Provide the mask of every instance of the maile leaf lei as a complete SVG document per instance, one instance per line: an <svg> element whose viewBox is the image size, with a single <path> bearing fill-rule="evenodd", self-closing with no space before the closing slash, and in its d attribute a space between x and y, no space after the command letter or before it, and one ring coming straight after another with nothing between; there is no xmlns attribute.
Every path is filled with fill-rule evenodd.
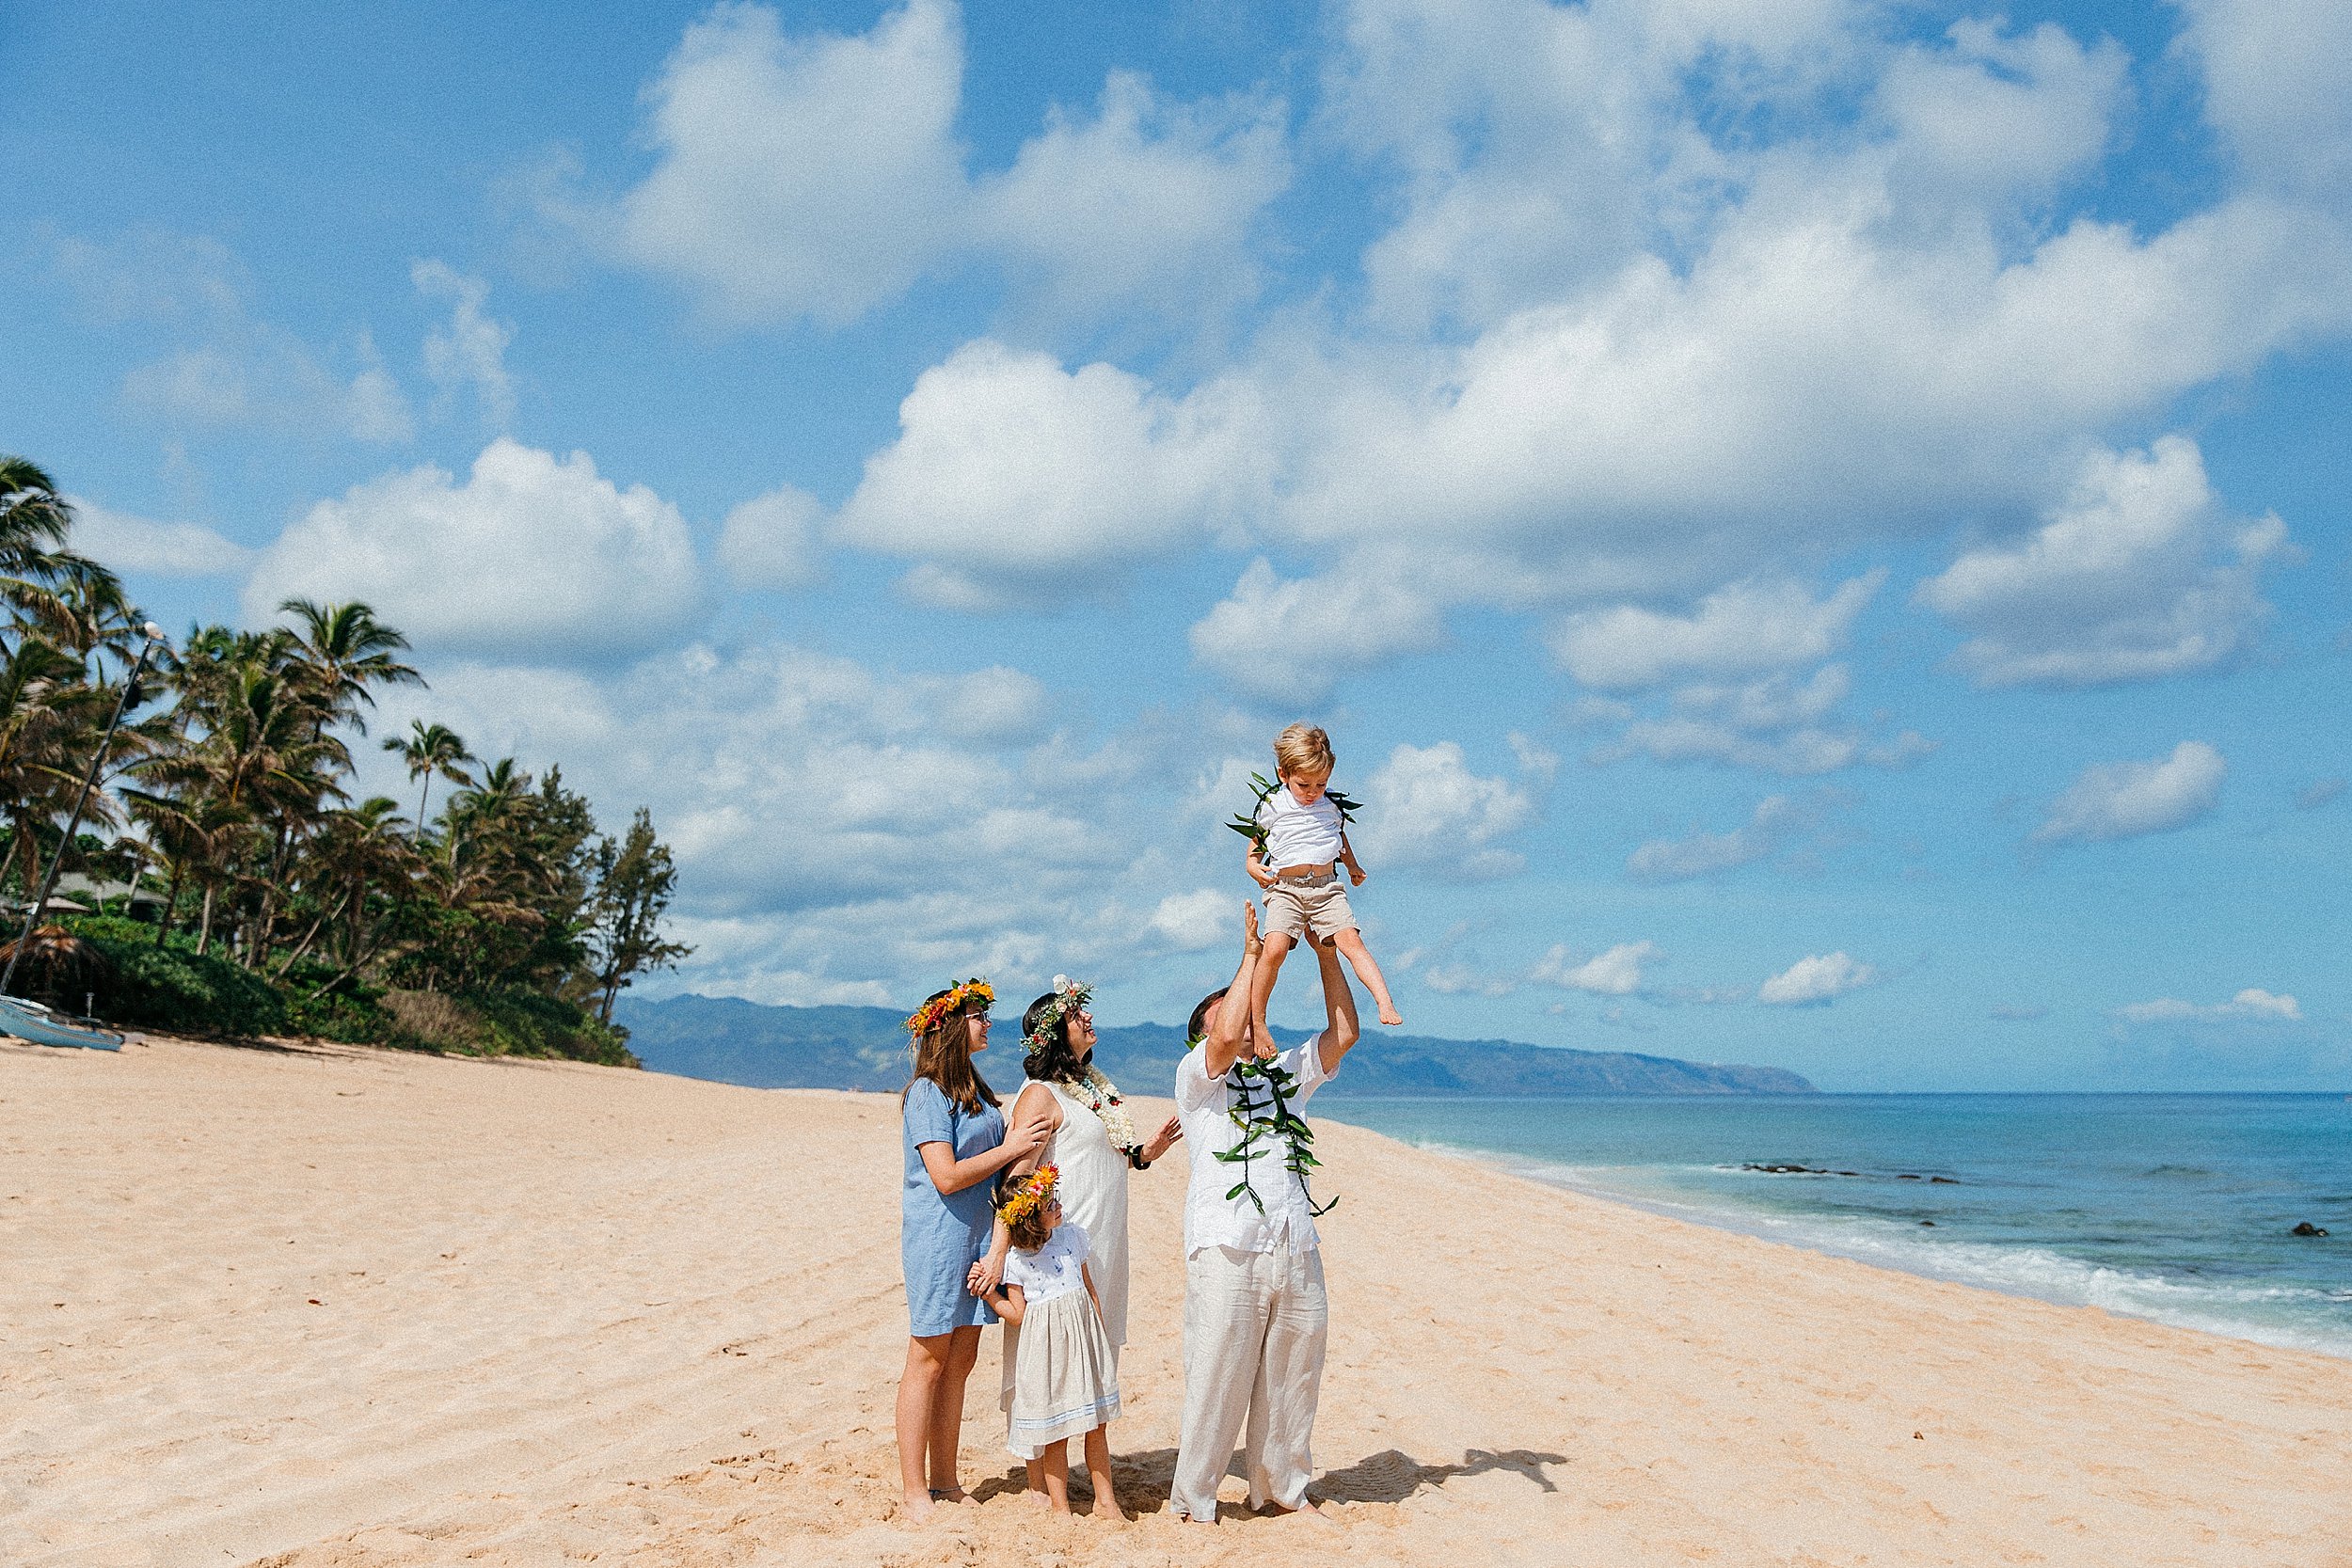
<svg viewBox="0 0 2352 1568"><path fill-rule="evenodd" d="M1311 1149L1313 1134L1308 1123L1289 1107L1295 1082L1294 1075L1276 1061L1243 1057L1228 1072L1232 1095L1229 1115L1244 1134L1232 1149L1216 1153L1216 1160L1242 1165L1241 1179L1224 1194L1227 1200L1246 1195L1262 1216L1266 1208L1252 1180L1252 1160L1263 1151L1259 1147L1269 1135L1282 1143L1281 1166L1298 1180L1311 1215L1319 1216L1337 1205L1337 1197L1318 1207L1310 1190L1310 1173L1320 1165Z"/></svg>
<svg viewBox="0 0 2352 1568"><path fill-rule="evenodd" d="M1251 777L1254 792L1253 807L1247 813L1238 813L1225 825L1248 840L1262 853L1264 849L1268 832L1258 820L1258 813L1282 784L1278 781L1271 781L1253 771ZM1340 792L1327 787L1324 798L1331 801L1340 813L1343 828L1352 823L1354 814L1360 808L1359 803Z"/></svg>

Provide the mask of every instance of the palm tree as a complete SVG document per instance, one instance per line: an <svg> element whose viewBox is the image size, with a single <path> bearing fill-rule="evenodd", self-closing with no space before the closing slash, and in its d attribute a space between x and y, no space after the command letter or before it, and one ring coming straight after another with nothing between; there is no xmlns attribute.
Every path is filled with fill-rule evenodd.
<svg viewBox="0 0 2352 1568"><path fill-rule="evenodd" d="M461 786L469 786L474 782L462 765L476 760L458 735L440 724L415 720L407 737L387 737L382 743L383 749L402 755L410 780L422 779L420 806L411 841L420 841L426 820L430 785L435 773Z"/></svg>
<svg viewBox="0 0 2352 1568"><path fill-rule="evenodd" d="M360 705L373 705L371 685L423 684L423 677L412 667L395 660L391 655L409 646L406 637L376 619L370 606L360 602L325 605L301 597L286 599L278 608L295 618L299 651L294 656L321 705L318 726L345 721L363 736L367 725L358 710Z"/></svg>
<svg viewBox="0 0 2352 1568"><path fill-rule="evenodd" d="M300 870L318 911L310 929L279 967L282 975L301 959L322 933L331 931L340 938L343 968L319 990L324 992L359 970L381 950L387 923L379 919L373 941L368 930L369 897L372 893L394 891L412 882L422 864L410 839L398 833L397 803L387 797L373 797L358 806L326 814Z"/></svg>

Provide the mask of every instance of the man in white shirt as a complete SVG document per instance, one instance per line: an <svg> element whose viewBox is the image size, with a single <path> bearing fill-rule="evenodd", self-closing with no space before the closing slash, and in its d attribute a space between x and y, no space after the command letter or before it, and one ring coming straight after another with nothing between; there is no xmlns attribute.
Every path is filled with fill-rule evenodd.
<svg viewBox="0 0 2352 1568"><path fill-rule="evenodd" d="M1232 984L1196 1007L1190 1033L1198 1037L1176 1072L1176 1101L1192 1165L1184 1224L1187 1259L1184 1334L1185 1403L1171 1502L1183 1518L1206 1525L1216 1522L1216 1489L1242 1437L1251 1502L1314 1519L1325 1517L1305 1492L1312 1474L1310 1444L1327 1338L1327 1307L1311 1197L1299 1173L1296 1146L1279 1125L1333 1074L1360 1034L1354 997L1330 942L1315 943L1327 1013L1325 1029L1299 1046L1279 1053L1250 1027L1250 980L1261 951L1254 907L1245 907L1245 956Z"/></svg>

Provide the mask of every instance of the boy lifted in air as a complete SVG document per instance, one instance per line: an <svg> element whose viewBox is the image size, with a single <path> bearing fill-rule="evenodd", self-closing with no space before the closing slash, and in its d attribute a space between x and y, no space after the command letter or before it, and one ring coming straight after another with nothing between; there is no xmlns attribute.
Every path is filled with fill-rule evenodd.
<svg viewBox="0 0 2352 1568"><path fill-rule="evenodd" d="M1382 1024L1402 1024L1379 968L1362 940L1336 867L1344 863L1353 885L1366 879L1346 837L1345 825L1355 803L1327 790L1335 757L1324 729L1295 722L1281 732L1275 744L1278 782L1263 786L1254 816L1231 824L1251 841L1246 869L1264 892L1266 932L1250 990L1251 1020L1258 1040L1267 1039L1266 1008L1285 955L1299 939L1332 942L1374 997Z"/></svg>

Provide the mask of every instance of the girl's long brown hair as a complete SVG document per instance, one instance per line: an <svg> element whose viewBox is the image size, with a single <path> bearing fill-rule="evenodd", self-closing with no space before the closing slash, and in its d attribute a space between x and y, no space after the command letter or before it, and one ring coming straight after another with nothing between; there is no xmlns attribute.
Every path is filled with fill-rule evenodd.
<svg viewBox="0 0 2352 1568"><path fill-rule="evenodd" d="M966 1022L969 1007L946 1014L914 1042L914 1073L902 1093L902 1106L914 1080L928 1079L934 1083L950 1101L967 1112L977 1112L982 1105L1000 1106L1000 1101L973 1065ZM933 1002L949 993L942 990L926 1000Z"/></svg>

